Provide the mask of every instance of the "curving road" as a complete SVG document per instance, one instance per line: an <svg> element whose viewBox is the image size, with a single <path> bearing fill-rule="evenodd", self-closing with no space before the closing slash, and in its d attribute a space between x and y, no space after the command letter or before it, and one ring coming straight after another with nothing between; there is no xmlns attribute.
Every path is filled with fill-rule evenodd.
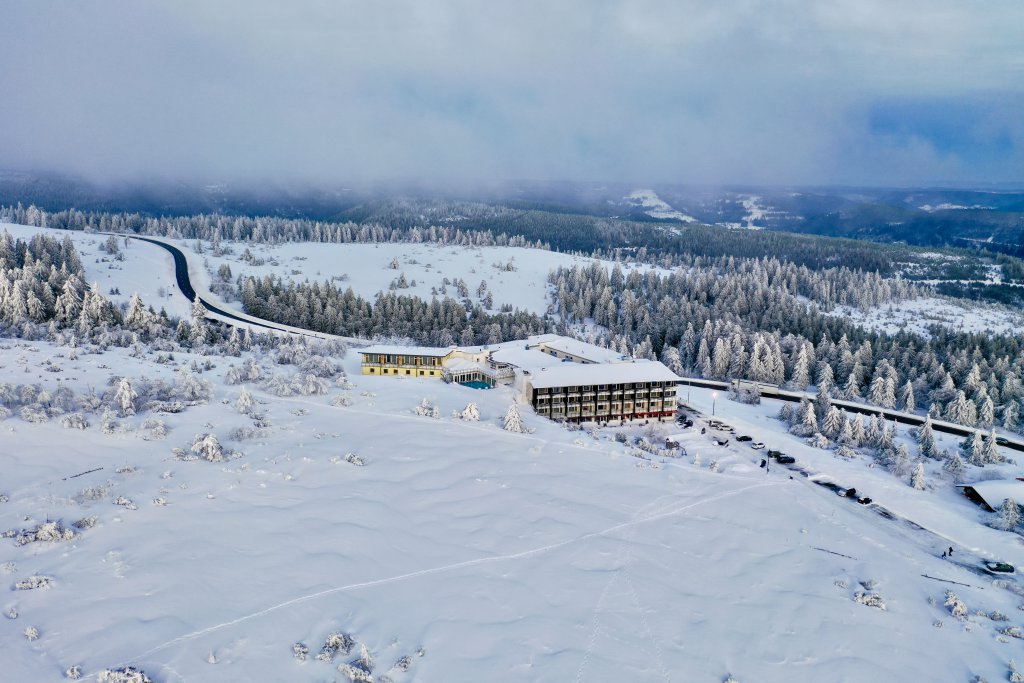
<svg viewBox="0 0 1024 683"><path fill-rule="evenodd" d="M200 296L200 301L208 311L228 319L222 322L229 324L233 321L248 326L257 327L276 332L281 332L319 338L329 338L331 335L323 335L309 331L304 332L252 317L243 317L234 312L221 307ZM179 290L189 301L194 301L198 295L190 280L187 258L183 252L175 246L156 239L140 236L130 236L135 239L153 244L166 250L173 256L175 268L175 276Z"/></svg>
<svg viewBox="0 0 1024 683"><path fill-rule="evenodd" d="M236 321L242 324L274 331L320 338L332 337L309 331L302 331L252 317L242 317L199 296L200 301L211 312L228 319L224 322ZM156 239L140 236L131 236L136 239L156 245L166 250L173 256L177 283L181 293L191 301L195 300L197 293L191 283L186 255L175 246ZM886 418L909 425L922 425L925 419L918 415L896 411L840 400L832 400L844 410L869 416L881 413ZM968 436L979 430L941 421L933 421L932 426L935 431L961 436ZM695 378L682 378L685 385L729 392L731 383ZM763 397L798 403L806 397L814 401L815 395L780 390L775 395ZM997 442L1000 446L1024 453L1024 441L998 435Z"/></svg>

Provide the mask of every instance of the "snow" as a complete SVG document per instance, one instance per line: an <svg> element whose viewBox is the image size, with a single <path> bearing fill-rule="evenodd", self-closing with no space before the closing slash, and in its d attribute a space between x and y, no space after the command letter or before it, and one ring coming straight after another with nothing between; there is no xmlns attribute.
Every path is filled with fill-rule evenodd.
<svg viewBox="0 0 1024 683"><path fill-rule="evenodd" d="M849 306L837 306L829 315L848 318L853 322L870 330L892 333L905 330L929 337L926 327L936 324L961 332L983 332L1003 334L1017 334L1024 326L1024 315L1002 306L942 297L924 297L893 304L888 304L863 310Z"/></svg>
<svg viewBox="0 0 1024 683"><path fill-rule="evenodd" d="M933 212L951 210L990 210L994 207L977 204L971 205L963 205L951 203L939 203L941 204L933 205L927 204L919 206L918 208L929 213Z"/></svg>
<svg viewBox="0 0 1024 683"><path fill-rule="evenodd" d="M556 366L543 368L529 376L529 381L534 388L562 387L580 385L617 384L631 382L649 382L680 381L679 377L660 362L637 360L629 363L589 364L564 362Z"/></svg>
<svg viewBox="0 0 1024 683"><path fill-rule="evenodd" d="M482 280L486 281L497 310L504 304L543 315L549 303L547 278L550 271L560 266L587 265L593 260L545 250L515 247L466 247L419 243L344 244L292 243L277 245L257 245L229 242L221 242L234 252L230 255L215 258L207 248L202 256L192 253L193 242L177 241L177 245L199 264L206 262L208 267L192 277L207 289L211 281L209 270L216 271L220 264L228 263L234 277L272 274L286 279L318 281L336 278L335 285L342 288L351 286L354 292L372 301L379 291L389 291L389 286L404 273L410 283L415 279L416 285L394 291L399 294L432 299L432 287L440 291L445 277L452 281L461 277L467 284L471 300L478 301L476 290ZM247 247L255 257L267 260L263 265L254 266L239 259ZM456 287L448 284L447 295L459 299ZM517 270L510 271L494 266L511 263ZM393 259L398 259L399 268L392 270L389 266Z"/></svg>
<svg viewBox="0 0 1024 683"><path fill-rule="evenodd" d="M333 407L332 396L281 398L249 386L269 428L258 438L224 444L241 455L223 462L175 461L170 451L209 431L221 436L252 421L232 408L240 390L221 381L233 359L213 358L211 403L164 417L171 431L164 442L139 438L144 415L123 418L116 436L6 419L0 461L7 502L0 505L0 528L25 528L47 519L99 518L72 541L18 547L9 538L0 543L0 564L14 563L9 585L33 575L54 577L48 589L8 593L4 608L17 606L20 618L0 620L7 678L41 681L78 664L87 678L103 670L133 665L158 682L242 680L333 681L335 666L354 660L360 648L331 664L292 656L296 642L317 651L331 633L349 633L374 659L395 680L633 680L723 680L728 672L741 681L877 680L998 678L1010 653L985 618L967 630L941 607L946 585L920 576L925 573L972 585L956 589L969 608L1003 611L1018 625L1017 597L940 556L936 543L781 468L758 469L761 454L735 443L720 449L695 427L680 436L687 458L636 457L606 429L593 436L563 429L523 409L522 421L534 434L509 433L500 427L513 395L505 387L483 392L449 384L360 376L355 353L343 361L353 386L351 407ZM716 416L858 489L959 545L1021 565L1024 553L1011 535L985 528L976 507L947 491L915 491L885 472L805 446L769 417L778 405L743 406L718 397ZM45 343L4 344L0 380L56 385L53 374L37 370L47 358L62 366L61 380L76 387L103 386L109 374L170 379L175 369L114 350L69 361L65 350ZM415 416L411 410L425 397L446 417L473 400L479 407L481 422ZM621 430L659 442L679 428L667 423ZM855 602L863 582L888 605L884 612ZM711 391L691 389L691 403L710 413ZM29 642L20 634L28 623L39 629L40 639ZM136 502L136 511L111 504L119 496ZM720 471L690 464L695 452ZM357 454L365 467L338 460L345 453Z"/></svg>
<svg viewBox="0 0 1024 683"><path fill-rule="evenodd" d="M697 223L697 219L675 209L659 197L652 189L637 189L622 199L630 204L645 209L644 213L652 218L677 220L684 223Z"/></svg>
<svg viewBox="0 0 1024 683"><path fill-rule="evenodd" d="M446 348L418 346L386 345L375 344L357 350L361 354L409 355L437 357L444 357L451 353L452 349Z"/></svg>
<svg viewBox="0 0 1024 683"><path fill-rule="evenodd" d="M0 232L7 231L16 239L27 240L37 234L45 234L62 241L66 235L70 237L80 255L85 271L85 280L88 284L97 283L102 294L111 301L118 304L126 304L134 292L138 293L146 306L152 306L157 312L163 307L169 316L187 318L190 314L190 303L177 293L172 256L158 246L133 240L126 246L123 239L119 239L119 247L125 255L125 261L117 261L110 255L101 251L99 247L106 241L107 235L35 227L5 223L0 223ZM109 294L112 288L120 288L120 294Z"/></svg>

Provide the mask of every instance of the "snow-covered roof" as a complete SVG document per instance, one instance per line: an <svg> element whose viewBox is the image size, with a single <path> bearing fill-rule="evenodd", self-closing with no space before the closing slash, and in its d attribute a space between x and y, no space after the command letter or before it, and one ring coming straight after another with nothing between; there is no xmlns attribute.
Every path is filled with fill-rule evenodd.
<svg viewBox="0 0 1024 683"><path fill-rule="evenodd" d="M520 369L535 372L543 368L563 365L563 360L534 348L526 348L522 341L514 346L509 345L492 352L491 356L496 362L508 364Z"/></svg>
<svg viewBox="0 0 1024 683"><path fill-rule="evenodd" d="M606 364L561 363L556 366L545 368L531 374L528 379L534 388L544 388L568 386L610 384L656 381L668 381L675 382L682 381L679 377L660 362L639 360L633 362Z"/></svg>
<svg viewBox="0 0 1024 683"><path fill-rule="evenodd" d="M1006 499L1011 498L1019 504L1024 504L1024 481L1011 479L1009 480L991 480L978 482L969 485L991 508L998 509Z"/></svg>
<svg viewBox="0 0 1024 683"><path fill-rule="evenodd" d="M389 345L373 345L357 350L361 354L379 354L402 355L443 357L451 353L452 349L448 348L413 346Z"/></svg>
<svg viewBox="0 0 1024 683"><path fill-rule="evenodd" d="M594 363L616 363L625 361L623 356L616 351L598 346L587 342L558 335L552 334L548 335L539 335L528 338L529 346L540 346L578 357Z"/></svg>

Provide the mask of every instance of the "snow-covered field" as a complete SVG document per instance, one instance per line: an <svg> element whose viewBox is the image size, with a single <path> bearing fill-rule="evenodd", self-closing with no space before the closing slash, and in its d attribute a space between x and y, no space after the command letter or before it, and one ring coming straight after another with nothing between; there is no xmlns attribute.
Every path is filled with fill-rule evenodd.
<svg viewBox="0 0 1024 683"><path fill-rule="evenodd" d="M905 330L928 336L927 326L938 324L959 332L984 332L1006 334L1019 333L1024 327L1024 316L1006 307L944 297L925 297L877 307L864 311L848 306L839 306L830 314L848 318L853 322L868 329L894 333Z"/></svg>
<svg viewBox="0 0 1024 683"><path fill-rule="evenodd" d="M163 307L171 317L188 317L190 309L189 303L177 293L172 258L167 252L156 246L132 240L126 245L124 239L118 240L119 248L126 256L122 262L99 249L108 236L77 231L48 229L0 222L0 232L8 231L15 239L28 239L37 234L46 234L60 240L67 236L71 238L81 257L86 273L86 284L98 283L101 293L114 303L127 303L132 294L137 292L147 306L152 305L157 312ZM120 294L111 294L111 289L120 289Z"/></svg>
<svg viewBox="0 0 1024 683"><path fill-rule="evenodd" d="M114 435L6 418L0 459L0 529L29 530L45 520L97 519L72 540L17 545L12 537L0 540L0 567L8 586L1 619L5 681L58 680L74 664L88 676L113 665L135 664L159 682L244 680L345 681L335 668L358 658L359 646L327 663L314 659L329 633L349 633L372 656L377 681L722 681L730 672L738 681L968 680L975 672L999 681L1020 643L996 630L1024 623L1020 597L939 556L944 547L1024 565L1019 538L982 527L983 514L934 477L936 492L917 492L885 472L807 447L781 431L772 402L749 408L718 398L717 417L793 455L811 471L824 471L939 535L894 523L779 466L766 473L757 467L759 453L734 442L721 449L695 427L682 438L688 457L643 459L613 439L616 427L594 434L567 431L524 410L532 434L508 434L497 425L512 399L505 389L479 391L434 381L362 377L352 353L344 362L353 387L333 387L326 396L281 398L250 385L265 427L242 441L228 438L230 430L254 425L232 407L241 390L221 379L236 359L212 358L216 366L201 375L214 386L211 402L164 418L170 433L161 441L139 428L148 415L120 418ZM68 348L3 342L0 381L103 388L111 375L170 379L176 368L114 351L70 359ZM205 431L215 433L239 456L224 462L177 461L171 453ZM973 615L960 621L943 608L946 588L955 588ZM480 404L481 422L466 422L450 416L472 400ZM677 430L668 424L624 430L656 440ZM413 414L422 397L439 406L440 419ZM33 575L52 578L49 588L12 590ZM881 595L885 610L855 602L857 592ZM710 413L711 392L692 390L692 404ZM1004 612L1008 623L973 614L977 610ZM309 647L307 662L292 657L293 643ZM966 588L923 578L921 573L967 584ZM264 357L267 372L289 371ZM352 405L333 406L337 395L346 395ZM30 626L40 633L34 641L21 635ZM360 467L345 460L350 452L366 463ZM191 364L189 354L177 354L177 365ZM42 372L48 361L62 372Z"/></svg>
<svg viewBox="0 0 1024 683"><path fill-rule="evenodd" d="M444 285L444 278L466 280L471 300L478 300L477 289L484 280L497 308L504 304L537 313L544 313L548 304L547 279L550 269L590 261L557 252L513 247L458 247L424 243L332 244L295 243L276 245L249 245L224 242L234 253L216 258L208 251L202 257L190 253L194 261L206 261L214 273L222 262L229 265L234 276L274 274L285 279L320 281L336 278L335 285L342 287L351 286L356 293L371 300L379 291L385 291L404 274L408 288L396 289L396 293L430 299L434 289L439 293L444 286L449 297L460 298L454 284ZM247 247L256 257L265 260L261 266L242 261L240 257ZM209 283L209 273L199 272L200 282L205 275ZM191 249L191 244L181 243L183 250ZM397 262L397 269L391 267L393 260Z"/></svg>
<svg viewBox="0 0 1024 683"><path fill-rule="evenodd" d="M644 209L644 213L653 218L677 220L684 223L697 223L697 219L677 210L659 197L652 189L637 189L622 199L626 203Z"/></svg>
<svg viewBox="0 0 1024 683"><path fill-rule="evenodd" d="M203 255L194 254L194 241L176 242L195 264L205 263L206 268L194 268L194 279L205 289L221 264L228 264L235 279L240 274L258 276L272 274L284 279L320 281L333 279L337 287L352 287L354 292L372 301L378 292L386 291L404 275L407 288L394 289L395 293L429 299L444 288L446 295L461 300L454 282L460 278L466 282L470 300L479 302L478 288L484 280L492 296L494 311L505 305L543 315L550 303L548 276L552 269L590 263L594 260L542 249L511 247L468 247L422 243L345 244L291 243L279 245L253 245L229 242L221 243L232 250L230 255L212 256L208 247ZM241 260L246 247L263 264L257 265ZM646 272L651 266L623 264L626 273L631 266ZM602 261L608 269L614 265L610 262Z"/></svg>

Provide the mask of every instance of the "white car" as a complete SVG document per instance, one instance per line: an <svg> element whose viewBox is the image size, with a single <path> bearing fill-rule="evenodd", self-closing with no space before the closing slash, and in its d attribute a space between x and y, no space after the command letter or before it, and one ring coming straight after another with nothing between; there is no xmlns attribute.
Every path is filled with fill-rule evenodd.
<svg viewBox="0 0 1024 683"><path fill-rule="evenodd" d="M762 442L752 442L750 445L751 448L757 450L764 449L766 445Z"/></svg>

